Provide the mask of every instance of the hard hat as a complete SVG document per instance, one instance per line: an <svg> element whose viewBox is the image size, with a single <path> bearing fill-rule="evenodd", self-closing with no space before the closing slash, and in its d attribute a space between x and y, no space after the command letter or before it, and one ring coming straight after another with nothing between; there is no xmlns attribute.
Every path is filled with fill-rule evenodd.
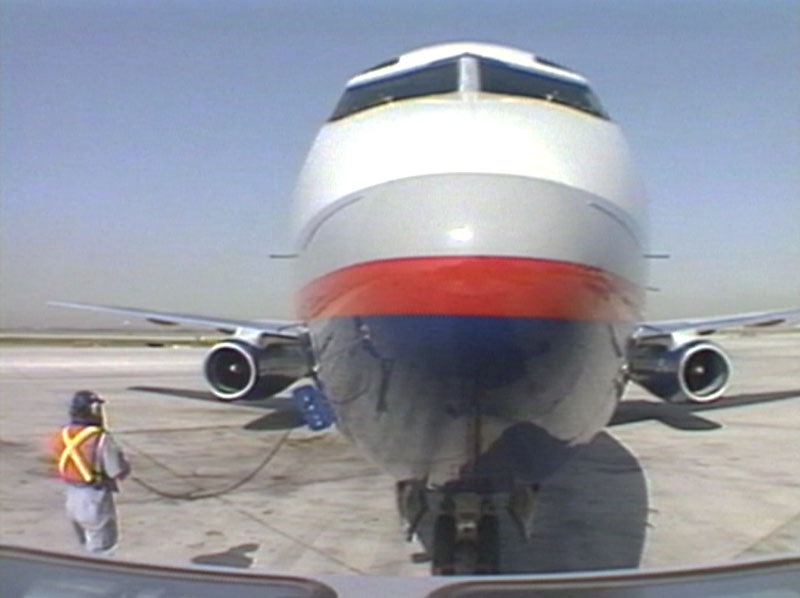
<svg viewBox="0 0 800 598"><path fill-rule="evenodd" d="M74 417L88 416L96 414L96 408L93 408L94 405L101 404L105 402L97 393L87 390L76 391L72 398L70 406L70 415Z"/></svg>

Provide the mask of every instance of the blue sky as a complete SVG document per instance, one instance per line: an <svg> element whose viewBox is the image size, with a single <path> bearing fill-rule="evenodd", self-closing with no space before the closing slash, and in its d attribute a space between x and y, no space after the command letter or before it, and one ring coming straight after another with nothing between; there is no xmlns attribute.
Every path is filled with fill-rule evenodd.
<svg viewBox="0 0 800 598"><path fill-rule="evenodd" d="M291 317L291 264L267 260L270 253L289 251L288 210L294 179L317 129L330 112L348 76L400 52L440 41L469 40L497 42L530 50L585 73L612 116L625 128L651 199L652 249L673 255L653 267L649 317L662 318L800 305L800 4L794 1L554 0L412 2L352 0L211 1L169 0L63 1L5 0L0 6L0 326L106 325L120 320L44 307L48 299L80 300L240 317Z"/></svg>

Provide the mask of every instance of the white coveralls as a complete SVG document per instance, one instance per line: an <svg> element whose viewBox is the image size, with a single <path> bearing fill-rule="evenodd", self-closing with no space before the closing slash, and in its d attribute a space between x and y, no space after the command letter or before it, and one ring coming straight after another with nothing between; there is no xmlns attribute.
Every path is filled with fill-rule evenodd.
<svg viewBox="0 0 800 598"><path fill-rule="evenodd" d="M130 471L130 466L118 444L114 440L109 433L104 431L98 442L96 461L97 471L103 472L106 479L93 485L67 483L66 496L66 510L80 543L90 552L98 554L110 554L116 546L118 539L118 525L116 508L113 494L118 491L117 480L123 479Z"/></svg>

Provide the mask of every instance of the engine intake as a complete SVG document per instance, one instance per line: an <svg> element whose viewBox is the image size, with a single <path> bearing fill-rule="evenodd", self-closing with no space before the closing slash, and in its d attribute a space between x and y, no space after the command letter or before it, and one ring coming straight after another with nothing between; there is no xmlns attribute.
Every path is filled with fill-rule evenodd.
<svg viewBox="0 0 800 598"><path fill-rule="evenodd" d="M697 340L673 347L656 344L644 344L634 346L629 357L629 375L631 379L658 397L671 402L711 402L721 397L727 386L731 371L731 362L721 348L708 341Z"/></svg>
<svg viewBox="0 0 800 598"><path fill-rule="evenodd" d="M261 398L274 395L287 387L299 378L308 373L309 366L306 352L299 343L284 342L271 344L262 348L238 339L232 339L215 345L206 356L203 369L205 377L216 397L224 401Z"/></svg>

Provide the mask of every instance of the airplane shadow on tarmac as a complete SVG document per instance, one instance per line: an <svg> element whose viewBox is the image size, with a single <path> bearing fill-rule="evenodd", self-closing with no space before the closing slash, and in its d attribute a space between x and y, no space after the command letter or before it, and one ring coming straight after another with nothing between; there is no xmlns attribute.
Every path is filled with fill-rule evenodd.
<svg viewBox="0 0 800 598"><path fill-rule="evenodd" d="M501 557L503 573L548 572L638 567L643 552L648 512L648 499L644 473L637 459L619 442L606 432L601 432L592 442L578 450L571 460L542 484L538 497L533 527L534 533L529 542L524 542L510 517L505 527L501 524L501 536L504 542Z"/></svg>
<svg viewBox="0 0 800 598"><path fill-rule="evenodd" d="M618 407L609 425L611 426L650 420L656 420L668 426L685 431L701 431L722 428L721 424L694 414L699 412L728 409L796 398L800 397L800 389L796 389L776 392L731 395L710 403L689 403L675 404L658 401L639 400L623 401Z"/></svg>
<svg viewBox="0 0 800 598"><path fill-rule="evenodd" d="M722 428L721 424L694 414L699 412L733 408L795 398L800 397L800 388L778 392L731 395L710 403L675 404L652 400L630 400L621 402L608 426L612 426L651 420L659 421L665 425L685 431L706 431ZM279 395L256 400L232 401L231 405L240 405L275 410L250 422L243 427L249 430L282 430L295 428L304 425L303 421L290 398ZM211 402L219 404L219 400L209 391L143 385L129 387L128 390L145 392L180 398Z"/></svg>
<svg viewBox="0 0 800 598"><path fill-rule="evenodd" d="M589 444L581 448L557 471L542 482L535 510L532 537L526 543L511 516L500 512L500 565L502 573L513 574L627 568L639 567L646 536L649 507L645 473L634 455L608 432L602 432ZM720 423L701 417L695 413L800 398L800 389L775 392L732 395L713 403L703 404L675 404L642 400L622 401L609 426L652 420L685 431L712 431L724 427ZM428 551L432 543L433 516L425 516L418 536Z"/></svg>
<svg viewBox="0 0 800 598"><path fill-rule="evenodd" d="M506 574L538 573L622 568L634 568L639 565L644 545L648 508L647 492L644 474L635 457L608 433L603 432L587 445L577 450L572 458L543 482L537 495L531 538L526 541L514 519L502 509L498 510L500 545L500 572ZM430 555L433 538L434 515L430 512L423 516L418 531L418 538Z"/></svg>

